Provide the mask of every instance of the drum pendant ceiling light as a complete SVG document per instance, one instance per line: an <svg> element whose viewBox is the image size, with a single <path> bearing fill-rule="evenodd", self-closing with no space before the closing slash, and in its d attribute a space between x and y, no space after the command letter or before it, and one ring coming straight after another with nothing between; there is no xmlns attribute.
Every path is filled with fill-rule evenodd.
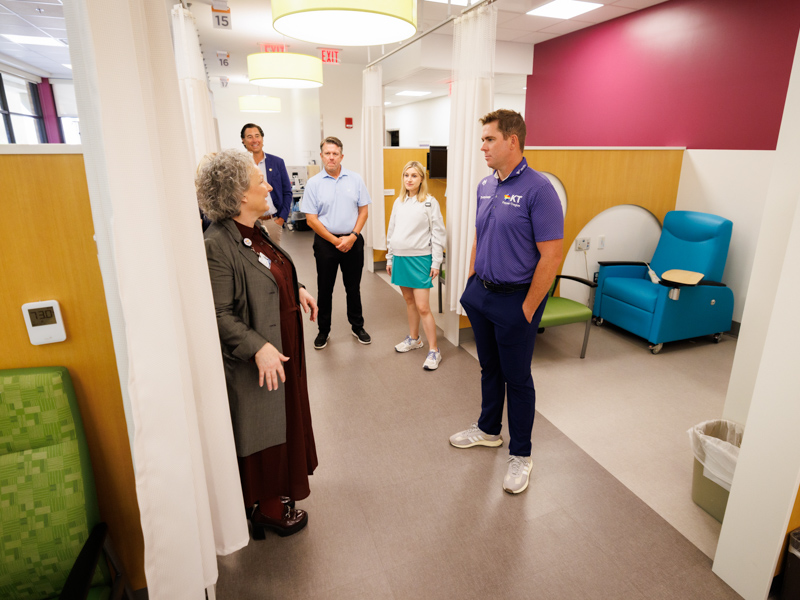
<svg viewBox="0 0 800 600"><path fill-rule="evenodd" d="M415 34L417 27L417 0L272 0L273 28L281 34L304 41L335 46L366 46L387 44L407 39Z"/></svg>
<svg viewBox="0 0 800 600"><path fill-rule="evenodd" d="M281 112L281 99L276 97L263 96L259 95L246 95L239 97L239 108L241 112L277 113Z"/></svg>
<svg viewBox="0 0 800 600"><path fill-rule="evenodd" d="M261 53L251 54L247 56L248 75L250 83L261 86L280 88L314 88L322 86L322 63L320 58L301 54L275 52L273 53Z"/></svg>

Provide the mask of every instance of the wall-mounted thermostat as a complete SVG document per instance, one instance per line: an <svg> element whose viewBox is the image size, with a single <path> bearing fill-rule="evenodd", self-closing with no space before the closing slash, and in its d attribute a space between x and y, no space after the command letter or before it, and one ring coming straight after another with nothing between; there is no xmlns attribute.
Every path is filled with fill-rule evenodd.
<svg viewBox="0 0 800 600"><path fill-rule="evenodd" d="M22 306L22 310L31 343L35 345L40 345L65 341L66 335L58 301L54 300L27 303Z"/></svg>

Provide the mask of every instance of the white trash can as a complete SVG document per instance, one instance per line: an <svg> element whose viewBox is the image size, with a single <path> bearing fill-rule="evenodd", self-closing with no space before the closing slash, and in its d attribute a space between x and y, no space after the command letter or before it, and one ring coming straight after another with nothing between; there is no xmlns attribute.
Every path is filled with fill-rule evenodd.
<svg viewBox="0 0 800 600"><path fill-rule="evenodd" d="M722 523L735 470L743 435L743 427L731 421L721 420L711 420L703 422L688 430L695 459L694 464L692 492L692 500L721 523Z"/></svg>

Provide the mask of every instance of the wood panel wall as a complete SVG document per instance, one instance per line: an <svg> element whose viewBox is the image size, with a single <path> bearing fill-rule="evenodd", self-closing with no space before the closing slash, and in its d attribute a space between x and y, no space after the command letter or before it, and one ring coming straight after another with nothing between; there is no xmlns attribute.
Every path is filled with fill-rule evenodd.
<svg viewBox="0 0 800 600"><path fill-rule="evenodd" d="M563 183L567 197L567 208L564 227L564 257L569 251L573 241L584 227L595 217L608 208L627 204L636 205L648 210L662 223L666 213L675 209L684 149L592 149L544 148L524 150L524 156L532 168L554 174ZM396 190L394 196L384 198L387 227L393 201L399 193L400 174L403 166L410 160L418 160L425 164L427 149L416 149L384 148L384 188ZM429 187L445 213L445 198L446 180L429 180ZM385 261L385 251L374 251L374 261ZM460 328L469 327L469 321L461 316Z"/></svg>
<svg viewBox="0 0 800 600"><path fill-rule="evenodd" d="M567 198L567 208L564 227L564 257L570 249L572 242L589 222L603 211L615 206L629 204L639 206L648 210L662 223L666 213L675 208L683 155L683 149L631 149L627 150L605 149L525 149L524 155L530 166L539 171L549 172L557 177L565 187Z"/></svg>
<svg viewBox="0 0 800 600"><path fill-rule="evenodd" d="M402 170L407 163L415 160L426 166L428 149L424 148L384 148L384 190L395 190L393 195L384 196L385 216L385 225L387 229L394 201L402 190L401 184ZM446 179L428 179L428 190L439 202L445 222L446 224L446 201L445 197ZM381 250L374 250L374 262L385 261L386 252Z"/></svg>
<svg viewBox="0 0 800 600"><path fill-rule="evenodd" d="M83 160L83 156L74 154L51 155L0 155L1 256L0 275L3 291L0 295L0 369L43 366L64 366L69 369L79 402L94 470L101 518L108 523L113 542L135 590L145 587L144 550L129 442L108 315L98 259ZM59 301L67 335L65 342L38 346L30 344L21 309L23 303L51 299Z"/></svg>

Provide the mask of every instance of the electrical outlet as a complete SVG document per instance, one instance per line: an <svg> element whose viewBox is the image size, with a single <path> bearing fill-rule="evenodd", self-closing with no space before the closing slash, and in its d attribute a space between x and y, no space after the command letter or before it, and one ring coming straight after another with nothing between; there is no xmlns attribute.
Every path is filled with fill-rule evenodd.
<svg viewBox="0 0 800 600"><path fill-rule="evenodd" d="M600 235L598 239L598 245L597 249L600 250L604 249L605 245L605 235Z"/></svg>
<svg viewBox="0 0 800 600"><path fill-rule="evenodd" d="M584 251L590 248L590 237L583 237L581 238L576 238L575 247L576 251Z"/></svg>

